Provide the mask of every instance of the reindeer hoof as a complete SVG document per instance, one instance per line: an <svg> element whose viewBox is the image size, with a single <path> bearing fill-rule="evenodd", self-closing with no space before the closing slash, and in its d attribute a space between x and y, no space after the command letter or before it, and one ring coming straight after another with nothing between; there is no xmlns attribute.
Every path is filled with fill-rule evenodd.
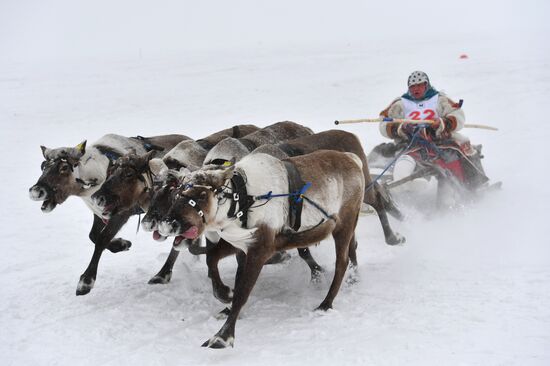
<svg viewBox="0 0 550 366"><path fill-rule="evenodd" d="M171 271L163 274L159 273L160 274L157 274L148 281L148 284L166 284L170 282L172 276L172 272Z"/></svg>
<svg viewBox="0 0 550 366"><path fill-rule="evenodd" d="M219 336L214 336L202 344L202 347L206 347L210 348L221 349L226 348L230 346L233 347L234 345L234 338L229 336L226 340Z"/></svg>
<svg viewBox="0 0 550 366"><path fill-rule="evenodd" d="M311 283L318 284L322 282L323 277L322 273L323 275L324 270L322 270L319 266L320 270L318 270L316 269L311 271Z"/></svg>
<svg viewBox="0 0 550 366"><path fill-rule="evenodd" d="M386 243L389 245L396 245L401 244L406 242L406 238L400 234L398 233L394 233L386 238Z"/></svg>
<svg viewBox="0 0 550 366"><path fill-rule="evenodd" d="M347 272L347 276L345 280L346 285L353 285L358 282L359 282L359 278L358 269L356 265L350 265Z"/></svg>
<svg viewBox="0 0 550 366"><path fill-rule="evenodd" d="M76 295L79 296L88 294L92 289L94 285L95 281L95 279L87 278L81 278L77 286Z"/></svg>
<svg viewBox="0 0 550 366"><path fill-rule="evenodd" d="M130 250L129 249L132 244L130 241L121 238L118 238L114 239L108 244L107 249L113 253Z"/></svg>
<svg viewBox="0 0 550 366"><path fill-rule="evenodd" d="M332 309L332 305L331 304L327 304L323 302L314 310L317 311L325 311L325 312L329 310L330 309Z"/></svg>

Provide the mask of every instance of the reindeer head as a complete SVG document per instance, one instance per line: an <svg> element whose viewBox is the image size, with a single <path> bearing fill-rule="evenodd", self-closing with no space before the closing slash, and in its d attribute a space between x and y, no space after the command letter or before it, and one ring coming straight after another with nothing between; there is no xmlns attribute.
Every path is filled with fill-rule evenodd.
<svg viewBox="0 0 550 366"><path fill-rule="evenodd" d="M184 239L194 239L203 234L206 227L214 222L218 207L220 194L227 180L232 177L234 166L227 166L204 167L197 171L190 173L184 177L180 184L172 193L172 205L159 225L160 234L166 236L176 236L174 243L175 247Z"/></svg>
<svg viewBox="0 0 550 366"><path fill-rule="evenodd" d="M77 182L78 175L76 171L82 157L85 153L86 141L84 141L73 148L69 147L51 149L41 146L42 152L45 159L41 166L42 173L36 184L29 189L30 199L44 202L41 208L43 212L50 212L59 204L63 203L69 196L81 194L84 189L82 185Z"/></svg>
<svg viewBox="0 0 550 366"><path fill-rule="evenodd" d="M129 154L121 157L108 169L108 177L99 190L92 195L92 199L95 205L101 209L103 218L108 219L117 213L134 209L138 206L148 205L150 197L150 191L152 188L152 181L148 163L151 158L154 150L144 155Z"/></svg>
<svg viewBox="0 0 550 366"><path fill-rule="evenodd" d="M160 159L152 159L149 164L154 181L152 197L147 212L141 222L142 228L146 231L152 231L154 240L161 241L165 240L166 236L160 234L158 230L158 224L171 207L172 203L172 193L178 186L183 177L191 171L184 168L180 170L170 169L164 161Z"/></svg>

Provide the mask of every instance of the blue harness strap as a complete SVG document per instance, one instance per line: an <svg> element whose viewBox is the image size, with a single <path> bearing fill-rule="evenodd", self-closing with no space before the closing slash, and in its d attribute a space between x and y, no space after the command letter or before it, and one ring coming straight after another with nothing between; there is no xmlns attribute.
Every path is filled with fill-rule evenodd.
<svg viewBox="0 0 550 366"><path fill-rule="evenodd" d="M374 186L377 182L395 163L401 156L408 152L411 148L416 142L419 137L419 134L421 130L420 127L416 127L411 139L410 143L390 162L376 178L372 180L370 184L365 188L365 192L366 192L374 187Z"/></svg>

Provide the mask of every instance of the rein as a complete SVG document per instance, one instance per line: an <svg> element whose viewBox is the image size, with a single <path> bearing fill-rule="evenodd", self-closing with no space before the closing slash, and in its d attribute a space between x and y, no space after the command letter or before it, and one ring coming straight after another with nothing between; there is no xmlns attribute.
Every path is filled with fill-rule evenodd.
<svg viewBox="0 0 550 366"><path fill-rule="evenodd" d="M400 157L406 153L408 153L419 137L420 131L421 133L421 128L419 127L415 127L415 130L412 136L411 140L407 146L398 154L395 157L383 170L378 176L373 179L369 185L365 188L365 192L366 192L373 188L374 186L377 182L395 163Z"/></svg>
<svg viewBox="0 0 550 366"><path fill-rule="evenodd" d="M314 201L305 196L305 192L311 187L312 183L310 182L305 183L300 189L294 192L278 194L274 194L271 190L266 194L254 196L247 193L245 180L241 174L235 171L233 176L230 180L230 187L226 185L215 189L210 186L204 186L188 184L186 188L195 187L200 187L207 188L223 198L230 199L230 207L226 217L231 218L237 218L241 221L243 228L247 227L248 212L258 200L267 202L254 207L259 207L265 204L274 198L288 197L293 198L295 202L299 203L303 200L309 203L323 214L328 219L334 219L327 211ZM204 215L200 209L191 198L186 197L190 205L197 210L204 221ZM225 190L227 188L231 189L229 192ZM222 200L218 197L218 201Z"/></svg>

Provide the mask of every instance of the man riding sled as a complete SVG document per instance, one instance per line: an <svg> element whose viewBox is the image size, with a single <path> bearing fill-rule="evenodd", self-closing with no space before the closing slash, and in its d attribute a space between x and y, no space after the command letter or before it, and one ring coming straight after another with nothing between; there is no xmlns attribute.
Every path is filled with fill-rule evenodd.
<svg viewBox="0 0 550 366"><path fill-rule="evenodd" d="M421 71L415 71L408 77L408 92L396 99L380 114L381 118L387 118L417 120L432 120L432 123L380 122L380 130L383 136L394 139L396 146L409 149L396 160L393 172L393 180L396 181L408 177L421 166L431 165L438 168L470 191L474 191L488 181L480 162L480 147L473 147L467 137L457 132L464 126L465 115L461 107L462 102L456 103L443 93L438 91L431 85L427 74ZM409 181L409 189L421 178ZM404 184L403 189L408 189Z"/></svg>

